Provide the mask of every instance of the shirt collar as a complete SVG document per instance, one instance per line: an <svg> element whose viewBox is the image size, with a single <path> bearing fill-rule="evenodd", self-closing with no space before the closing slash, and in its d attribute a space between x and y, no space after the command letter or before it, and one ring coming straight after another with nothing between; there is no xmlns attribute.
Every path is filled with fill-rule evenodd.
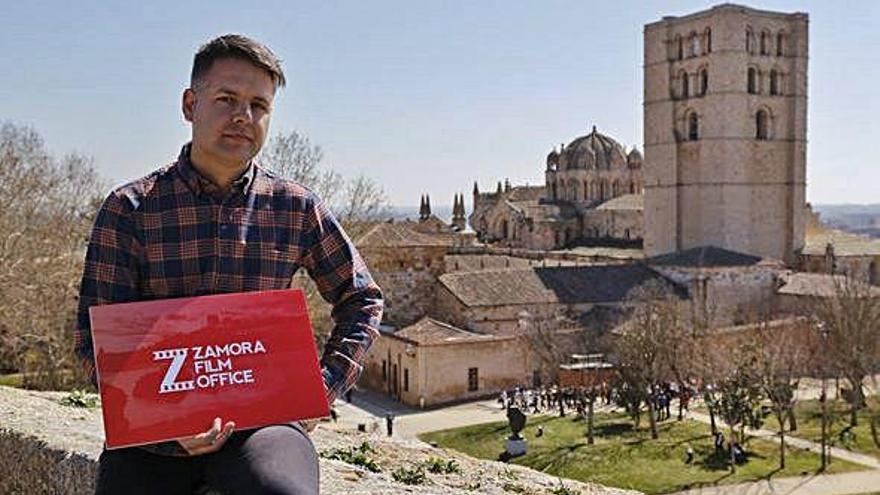
<svg viewBox="0 0 880 495"><path fill-rule="evenodd" d="M190 189L197 194L206 194L221 199L225 195L234 194L246 195L253 182L256 172L255 160L251 160L246 168L238 178L234 180L229 191L224 195L221 189L210 180L199 172L192 164L190 157L192 143L191 142L184 145L176 162L178 172L183 180Z"/></svg>

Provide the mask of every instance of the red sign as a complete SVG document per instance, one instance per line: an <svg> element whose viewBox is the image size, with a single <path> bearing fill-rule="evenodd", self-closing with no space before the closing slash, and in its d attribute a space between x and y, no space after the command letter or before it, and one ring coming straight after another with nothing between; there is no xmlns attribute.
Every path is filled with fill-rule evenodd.
<svg viewBox="0 0 880 495"><path fill-rule="evenodd" d="M107 446L113 448L152 443L194 435L209 430L215 417L235 422L237 430L329 415L329 409L303 293L293 289L180 298L98 306L92 307L90 313Z"/></svg>

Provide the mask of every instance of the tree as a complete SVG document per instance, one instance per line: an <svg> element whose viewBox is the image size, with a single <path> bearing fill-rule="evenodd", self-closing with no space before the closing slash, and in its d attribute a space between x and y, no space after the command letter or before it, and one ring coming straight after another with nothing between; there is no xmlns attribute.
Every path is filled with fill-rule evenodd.
<svg viewBox="0 0 880 495"><path fill-rule="evenodd" d="M0 256L0 373L22 372L25 387L56 389L84 386L87 382L73 353L71 332L76 323L76 301L87 239L95 214L105 192L105 185L95 170L89 157L73 154L57 158L48 152L41 137L32 129L7 122L0 124L0 205Z"/></svg>
<svg viewBox="0 0 880 495"><path fill-rule="evenodd" d="M655 282L650 282L633 290L627 297L633 305L632 316L624 325L616 342L614 348L621 380L626 386L627 401L632 401L637 398L640 391L645 394L643 398L647 406L652 439L658 438L656 406L661 383L671 376L670 358L674 353L671 342L678 338L669 339L670 335L678 335L681 330L681 309L677 299L665 286Z"/></svg>
<svg viewBox="0 0 880 495"><path fill-rule="evenodd" d="M762 398L761 380L758 364L758 358L759 350L754 342L744 342L732 346L728 351L728 359L719 365L724 371L715 386L717 393L717 409L719 416L729 428L730 434L730 464L731 472L735 472L736 456L735 446L742 443L745 439L745 426L761 427L762 418L759 413L759 408Z"/></svg>
<svg viewBox="0 0 880 495"><path fill-rule="evenodd" d="M778 423L778 433L780 440L780 459L779 468L784 470L786 458L785 430L786 420L793 426L794 410L796 402L796 392L800 378L806 370L808 362L810 323L807 319L796 319L786 320L783 325L772 325L766 319L757 326L755 338L757 345L757 362L761 386L764 396L769 400L772 411Z"/></svg>
<svg viewBox="0 0 880 495"><path fill-rule="evenodd" d="M834 371L845 379L850 388L844 397L851 407L850 426L855 427L858 423L858 411L866 406L865 379L877 372L880 367L880 290L849 277L835 276L831 293L819 298L815 304L811 304L811 312L818 322L817 328L822 334L822 344L827 358Z"/></svg>
<svg viewBox="0 0 880 495"><path fill-rule="evenodd" d="M381 186L374 180L363 175L347 178L338 172L327 167L322 162L324 154L320 146L312 144L304 134L293 131L287 134L279 133L271 137L261 152L260 162L278 175L295 181L313 190L332 210L351 238L356 238L367 230L371 222L385 214L387 201ZM313 281L305 273L297 272L292 285L304 291L318 346L322 348L333 326L329 304L324 300Z"/></svg>

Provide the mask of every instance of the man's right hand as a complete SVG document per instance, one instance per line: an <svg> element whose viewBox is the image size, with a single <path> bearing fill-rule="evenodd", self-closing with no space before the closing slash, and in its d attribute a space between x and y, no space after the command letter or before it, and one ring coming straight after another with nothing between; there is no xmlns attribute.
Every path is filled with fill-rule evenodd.
<svg viewBox="0 0 880 495"><path fill-rule="evenodd" d="M177 440L178 442L189 455L194 456L206 454L215 452L219 450L232 433L235 427L235 422L228 422L224 425L219 417L214 419L212 427L207 431L191 437L183 438Z"/></svg>

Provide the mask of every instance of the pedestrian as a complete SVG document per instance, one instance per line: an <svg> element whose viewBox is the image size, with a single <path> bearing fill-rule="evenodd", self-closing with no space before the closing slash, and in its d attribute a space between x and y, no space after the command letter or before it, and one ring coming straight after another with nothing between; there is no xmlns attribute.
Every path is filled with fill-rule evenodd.
<svg viewBox="0 0 880 495"><path fill-rule="evenodd" d="M386 430L387 436L390 437L393 435L393 428L394 416L390 411L385 414Z"/></svg>

